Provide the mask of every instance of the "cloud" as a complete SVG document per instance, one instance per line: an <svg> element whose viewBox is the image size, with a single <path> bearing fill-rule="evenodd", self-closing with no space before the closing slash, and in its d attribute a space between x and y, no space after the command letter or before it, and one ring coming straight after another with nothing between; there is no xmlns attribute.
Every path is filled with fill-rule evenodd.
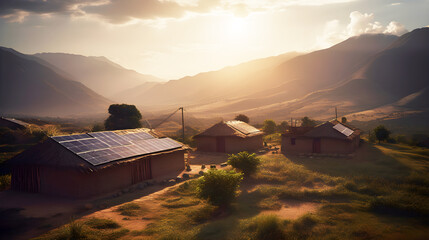
<svg viewBox="0 0 429 240"><path fill-rule="evenodd" d="M316 48L324 48L329 47L348 38L359 35L364 34L377 34L379 33L397 35L401 35L409 31L400 23L395 21L391 21L387 26L383 26L380 22L376 21L373 13L363 13L356 11L350 13L350 21L345 29L340 26L340 22L338 20L334 20L328 21L325 25L323 34L317 38Z"/></svg>
<svg viewBox="0 0 429 240"><path fill-rule="evenodd" d="M388 34L397 35L401 35L407 33L408 31L405 27L405 26L395 21L393 21L389 23L389 24L386 28L383 33Z"/></svg>
<svg viewBox="0 0 429 240"><path fill-rule="evenodd" d="M268 1L248 0L0 0L0 17L11 20L16 19L24 20L25 16L32 14L38 15L43 14L61 14L73 16L95 16L99 19L115 24L120 24L130 22L134 20L150 20L174 18L175 19L184 17L188 13L195 13L202 14L209 13L216 10L229 12L235 16L244 17L252 12L269 11L277 11L292 6L314 6L350 2L355 0L272 0Z"/></svg>

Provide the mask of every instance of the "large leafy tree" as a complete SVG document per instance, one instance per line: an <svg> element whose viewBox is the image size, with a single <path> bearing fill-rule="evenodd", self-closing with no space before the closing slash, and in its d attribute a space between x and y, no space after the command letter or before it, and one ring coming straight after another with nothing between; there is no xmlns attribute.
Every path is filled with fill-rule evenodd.
<svg viewBox="0 0 429 240"><path fill-rule="evenodd" d="M285 131L288 129L289 125L287 121L283 121L278 125L277 126L277 131L281 133L287 132Z"/></svg>
<svg viewBox="0 0 429 240"><path fill-rule="evenodd" d="M120 104L111 104L108 110L110 115L105 122L105 129L110 130L129 129L138 128L142 126L140 122L142 116L138 109L134 105Z"/></svg>
<svg viewBox="0 0 429 240"><path fill-rule="evenodd" d="M249 117L243 114L240 114L236 116L235 119L236 120L243 121L241 122L249 123L250 121Z"/></svg>
<svg viewBox="0 0 429 240"><path fill-rule="evenodd" d="M263 131L268 134L270 134L275 133L276 129L276 124L273 120L269 119L268 119L264 121L263 126Z"/></svg>
<svg viewBox="0 0 429 240"><path fill-rule="evenodd" d="M378 125L374 130L375 135L377 139L379 142L384 141L388 139L391 132L384 126L382 125Z"/></svg>
<svg viewBox="0 0 429 240"><path fill-rule="evenodd" d="M316 126L316 121L312 119L310 119L310 118L306 116L302 118L301 121L301 123L302 121L301 126L306 127L312 127Z"/></svg>

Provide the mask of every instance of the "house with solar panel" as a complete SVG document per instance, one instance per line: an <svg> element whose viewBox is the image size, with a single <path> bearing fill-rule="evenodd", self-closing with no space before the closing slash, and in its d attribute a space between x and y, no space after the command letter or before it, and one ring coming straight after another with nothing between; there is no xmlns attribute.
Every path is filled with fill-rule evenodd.
<svg viewBox="0 0 429 240"><path fill-rule="evenodd" d="M222 121L205 130L205 131L195 136L194 137L198 151L211 152L217 152L234 153L244 151L254 152L263 147L263 132L244 122L235 120L233 121Z"/></svg>
<svg viewBox="0 0 429 240"><path fill-rule="evenodd" d="M162 137L155 132L148 129L134 129L128 130L97 132L82 134L50 137L45 141L16 156L10 160L12 174L11 181L11 188L15 190L78 198L85 198L115 191L146 180L175 176L185 169L184 154L186 149L182 144L166 137Z"/></svg>
<svg viewBox="0 0 429 240"><path fill-rule="evenodd" d="M14 119L15 118L10 118L0 117L0 127L3 127L8 128L13 130L22 129L26 129L29 125L29 124L20 120Z"/></svg>
<svg viewBox="0 0 429 240"><path fill-rule="evenodd" d="M299 153L332 154L349 154L355 152L359 146L360 140L360 130L348 124L340 122L336 120L332 120L319 125L315 127L289 127L286 133L282 133L282 141L281 148L283 153L290 153L295 154Z"/></svg>

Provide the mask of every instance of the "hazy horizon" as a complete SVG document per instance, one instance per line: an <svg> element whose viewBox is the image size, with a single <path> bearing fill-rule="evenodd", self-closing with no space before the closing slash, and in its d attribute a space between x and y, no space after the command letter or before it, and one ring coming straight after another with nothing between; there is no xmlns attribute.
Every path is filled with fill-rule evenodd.
<svg viewBox="0 0 429 240"><path fill-rule="evenodd" d="M255 59L278 55L289 52L307 52L328 47L340 42L349 37L366 33L383 33L399 35L416 28L429 25L428 6L429 0L405 1L330 0L282 1L200 1L189 0L165 1L150 0L142 2L138 1L104 2L84 1L78 4L66 1L57 4L48 1L17 4L13 1L5 1L0 4L0 45L28 54L43 52L56 52L76 54L87 56L103 56L124 67L145 74L153 75L167 80L176 79L233 65Z"/></svg>

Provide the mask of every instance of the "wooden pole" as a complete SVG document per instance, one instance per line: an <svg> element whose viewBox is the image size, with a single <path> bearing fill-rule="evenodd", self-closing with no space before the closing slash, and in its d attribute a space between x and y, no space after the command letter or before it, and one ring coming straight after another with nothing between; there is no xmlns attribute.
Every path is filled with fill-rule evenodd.
<svg viewBox="0 0 429 240"><path fill-rule="evenodd" d="M183 143L185 143L185 130L184 115L184 108L182 107L180 108L182 112L182 135Z"/></svg>

